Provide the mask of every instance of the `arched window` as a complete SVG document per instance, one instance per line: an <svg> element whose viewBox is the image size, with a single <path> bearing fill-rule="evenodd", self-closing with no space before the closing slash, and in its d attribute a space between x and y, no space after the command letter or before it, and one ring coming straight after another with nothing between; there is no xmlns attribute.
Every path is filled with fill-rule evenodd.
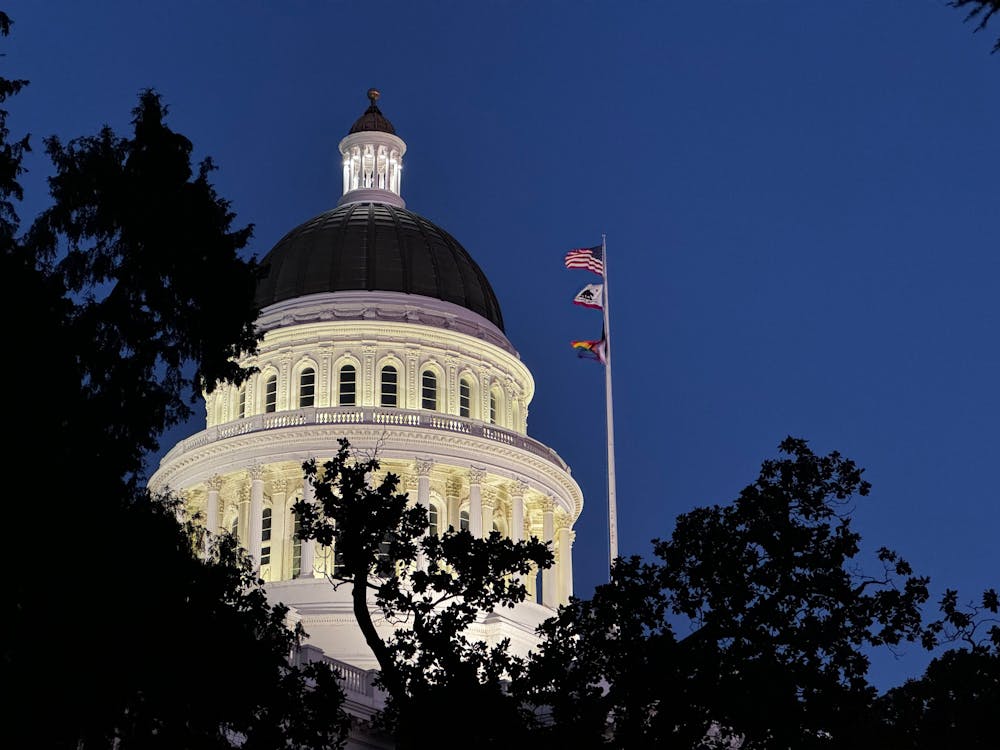
<svg viewBox="0 0 1000 750"><path fill-rule="evenodd" d="M246 385L244 384L239 387L238 396L238 418L241 419L245 418L246 414Z"/></svg>
<svg viewBox="0 0 1000 750"><path fill-rule="evenodd" d="M431 503L428 508L428 534L435 536L438 534L439 528L439 513L438 508L435 504Z"/></svg>
<svg viewBox="0 0 1000 750"><path fill-rule="evenodd" d="M356 405L356 368L350 364L343 365L339 371L338 404L341 406L352 406Z"/></svg>
<svg viewBox="0 0 1000 750"><path fill-rule="evenodd" d="M272 529L272 518L273 514L271 508L264 508L262 515L262 524L261 541L262 541L260 562L261 566L270 564L270 554L271 548L270 544Z"/></svg>
<svg viewBox="0 0 1000 750"><path fill-rule="evenodd" d="M472 415L471 409L472 399L472 386L468 378L463 377L460 381L459 386L459 417L470 418Z"/></svg>
<svg viewBox="0 0 1000 750"><path fill-rule="evenodd" d="M422 374L421 385L421 408L431 410L437 410L438 399L437 386L437 376L432 370L425 370Z"/></svg>
<svg viewBox="0 0 1000 750"><path fill-rule="evenodd" d="M396 368L391 365L386 365L381 369L380 386L380 405L383 407L398 407L398 376Z"/></svg>
<svg viewBox="0 0 1000 750"><path fill-rule="evenodd" d="M237 512L233 517L230 523L229 532L233 537L238 538L239 532L239 516Z"/></svg>
<svg viewBox="0 0 1000 750"><path fill-rule="evenodd" d="M299 407L301 408L314 406L315 400L315 370L310 367L303 370L300 375L299 392Z"/></svg>
<svg viewBox="0 0 1000 750"><path fill-rule="evenodd" d="M272 375L266 380L265 389L265 413L271 413L276 411L277 389L277 379L276 375Z"/></svg>
<svg viewBox="0 0 1000 750"><path fill-rule="evenodd" d="M499 409L499 398L496 391L492 391L490 395L490 423L497 425Z"/></svg>
<svg viewBox="0 0 1000 750"><path fill-rule="evenodd" d="M470 516L468 510L462 510L459 517L460 523L460 531L470 531Z"/></svg>

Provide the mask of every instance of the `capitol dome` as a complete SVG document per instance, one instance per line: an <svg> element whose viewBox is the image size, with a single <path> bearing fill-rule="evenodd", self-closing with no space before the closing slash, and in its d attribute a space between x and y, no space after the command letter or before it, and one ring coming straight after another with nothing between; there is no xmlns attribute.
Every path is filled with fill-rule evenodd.
<svg viewBox="0 0 1000 750"><path fill-rule="evenodd" d="M352 202L318 215L287 233L262 260L266 275L258 285L256 300L261 309L281 301L316 293L350 291L389 291L429 297L460 305L487 319L502 331L503 321L497 298L484 273L464 248L447 232L426 219L406 209L385 203Z"/></svg>
<svg viewBox="0 0 1000 750"><path fill-rule="evenodd" d="M345 437L359 454L377 456L382 471L397 474L411 501L427 509L430 535L452 527L482 538L495 532L514 541L535 537L552 545L555 564L524 577L529 599L508 610L487 613L470 628L470 636L492 647L504 643L522 657L538 645L537 627L573 595L573 526L583 509L583 494L558 452L528 435L528 409L534 395L534 378L505 333L497 297L479 266L451 234L406 208L400 190L406 145L375 105L378 91L369 91L370 106L339 144L343 186L338 205L289 231L262 260L265 271L257 289L259 347L238 361L253 372L243 384L222 383L205 396L205 428L172 447L148 483L153 492L172 491L183 499L188 512L203 523L207 538L229 531L246 548L271 600L288 606L290 619L303 625L312 657L335 661L355 707L364 712L375 708L370 677L378 664L355 620L350 585L331 586L340 564L335 547L297 538L292 508L298 501L313 502L315 488L303 475L302 462L329 460ZM385 636L395 626L381 622Z"/></svg>

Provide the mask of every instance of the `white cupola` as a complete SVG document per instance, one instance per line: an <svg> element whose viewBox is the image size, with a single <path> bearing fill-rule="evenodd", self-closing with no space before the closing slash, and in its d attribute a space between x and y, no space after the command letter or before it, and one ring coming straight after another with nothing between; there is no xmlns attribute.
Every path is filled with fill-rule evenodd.
<svg viewBox="0 0 1000 750"><path fill-rule="evenodd" d="M367 93L370 103L369 107L350 129L349 133L339 144L342 159L343 175L343 194L339 201L338 206L350 203L367 202L384 203L405 209L405 202L401 196L402 158L406 150L406 143L396 135L393 126L379 109L376 103L381 93L372 87Z"/></svg>

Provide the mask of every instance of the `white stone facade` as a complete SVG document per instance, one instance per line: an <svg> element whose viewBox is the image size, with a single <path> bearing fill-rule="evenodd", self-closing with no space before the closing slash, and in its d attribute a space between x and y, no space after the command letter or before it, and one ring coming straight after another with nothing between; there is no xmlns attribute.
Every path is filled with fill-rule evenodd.
<svg viewBox="0 0 1000 750"><path fill-rule="evenodd" d="M311 549L294 540L290 507L304 495L301 465L308 458L326 459L336 452L338 438L347 437L355 451L378 456L384 470L401 476L412 497L432 509L439 529L464 528L481 535L496 529L516 540L534 536L553 543L557 565L527 582L533 599L512 614L496 615L480 625L481 636L490 642L508 636L522 653L533 645L533 627L572 594L572 526L582 509L582 493L557 453L527 436L527 414L534 387L532 377L498 328L469 310L447 302L393 292L339 292L294 299L269 307L259 319L265 334L257 355L241 362L260 371L240 388L224 385L206 398L207 427L170 450L149 484L153 490L178 490L211 531L234 530L258 562L275 598L294 607L314 642L330 656L367 669L375 665L353 623L348 594L334 591L323 576L336 561L332 549ZM381 406L380 372L387 364L397 370L397 406ZM343 366L354 367L353 403L341 406ZM434 374L436 408L425 408L424 373Z"/></svg>
<svg viewBox="0 0 1000 750"><path fill-rule="evenodd" d="M535 627L573 594L572 553L574 523L582 511L583 497L565 462L550 448L528 436L527 421L535 381L500 328L471 309L439 299L395 291L335 291L284 299L263 309L257 325L264 334L258 353L240 362L258 370L242 387L223 385L206 397L206 428L170 449L150 481L151 490L177 492L212 534L234 531L258 564L271 600L289 605L291 617L305 626L312 655L337 660L364 672L377 666L354 620L349 587L334 588L326 578L337 563L335 550L295 540L292 504L311 495L312 487L303 482L302 463L309 459L326 460L337 452L339 438L347 438L356 453L377 456L383 470L399 475L412 500L428 508L435 531L461 527L480 537L495 530L517 541L533 536L552 543L556 565L527 579L531 599L513 609L489 614L474 625L472 635L492 644L509 637L514 651L523 655L536 645ZM371 201L403 206L399 192L404 142L393 134L376 130L351 133L342 143L344 202ZM396 625L381 624L385 635Z"/></svg>

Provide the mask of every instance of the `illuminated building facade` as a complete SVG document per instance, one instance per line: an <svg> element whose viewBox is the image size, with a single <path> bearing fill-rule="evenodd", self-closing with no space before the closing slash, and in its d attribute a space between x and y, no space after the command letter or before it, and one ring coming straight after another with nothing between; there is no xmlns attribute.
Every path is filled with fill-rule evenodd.
<svg viewBox="0 0 1000 750"><path fill-rule="evenodd" d="M354 621L347 586L335 591L325 577L337 564L336 550L295 540L291 505L311 495L300 468L307 458L326 459L336 452L338 439L346 436L357 453L378 455L383 470L399 474L411 498L428 509L432 533L453 526L481 536L495 530L516 540L533 536L553 542L556 564L528 581L531 600L514 609L490 614L475 626L474 635L490 643L509 637L515 651L523 654L535 644L534 627L572 594L572 526L582 510L583 497L566 464L553 450L527 435L527 418L534 387L533 378L506 337L497 297L479 266L449 233L406 208L401 192L405 144L377 106L378 92L371 90L370 105L341 142L343 193L337 206L290 230L261 262L269 269L257 290L263 339L258 352L240 363L259 369L242 387L222 386L206 398L207 427L169 450L150 482L151 489L177 491L210 532L234 531L257 563L271 598L287 605L309 635L309 651L352 666L356 677L377 666Z"/></svg>

